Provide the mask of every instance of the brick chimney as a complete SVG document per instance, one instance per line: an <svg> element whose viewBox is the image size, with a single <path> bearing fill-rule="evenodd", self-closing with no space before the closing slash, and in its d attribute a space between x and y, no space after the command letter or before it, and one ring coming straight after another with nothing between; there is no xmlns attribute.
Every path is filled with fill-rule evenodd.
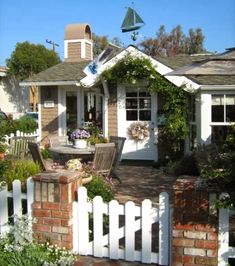
<svg viewBox="0 0 235 266"><path fill-rule="evenodd" d="M87 24L70 24L68 25L67 25L65 30L64 45L64 58L66 62L78 62L86 60L93 60L93 44L91 30L90 26Z"/></svg>

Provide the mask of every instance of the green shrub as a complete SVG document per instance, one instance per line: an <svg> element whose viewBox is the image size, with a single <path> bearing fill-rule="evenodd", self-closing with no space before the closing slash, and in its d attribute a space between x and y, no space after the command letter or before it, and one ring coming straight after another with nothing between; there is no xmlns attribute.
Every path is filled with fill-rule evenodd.
<svg viewBox="0 0 235 266"><path fill-rule="evenodd" d="M18 119L2 121L1 123L0 132L0 138L1 138L6 135L10 135L10 133L14 133L15 134L17 130L18 130L25 133L32 133L36 130L38 126L36 121L31 117L25 116L22 117Z"/></svg>
<svg viewBox="0 0 235 266"><path fill-rule="evenodd" d="M1 181L5 181L8 185L9 189L13 188L12 187L12 182L17 179L21 181L24 181L29 177L40 172L40 170L41 170L39 165L30 160L24 160L20 159L22 160L11 161L13 160L7 160L3 162L0 165L0 171L2 171L1 176Z"/></svg>
<svg viewBox="0 0 235 266"><path fill-rule="evenodd" d="M105 177L100 176L97 174L93 174L93 178L91 182L85 185L85 186L87 189L88 197L92 199L96 196L98 196L98 195L102 197L104 202L108 202L112 200L114 197L111 186L111 184L107 182L104 178Z"/></svg>
<svg viewBox="0 0 235 266"><path fill-rule="evenodd" d="M24 116L20 118L12 121L14 122L12 123L15 123L14 129L15 127L15 129L25 133L30 133L34 132L37 128L38 126L36 121L31 117L27 116Z"/></svg>
<svg viewBox="0 0 235 266"><path fill-rule="evenodd" d="M13 266L64 266L69 266L74 264L76 257L66 250L60 249L47 243L40 245L41 244L36 244L32 236L29 224L30 221L26 215L21 218L17 218L15 223L10 229L10 231L5 237L0 239L0 265Z"/></svg>
<svg viewBox="0 0 235 266"><path fill-rule="evenodd" d="M48 148L45 148L41 150L41 154L43 158L43 159L47 159L51 158L51 155Z"/></svg>
<svg viewBox="0 0 235 266"><path fill-rule="evenodd" d="M169 162L167 166L166 171L168 173L173 174L177 176L183 175L187 175L198 176L199 174L198 169L196 165L195 159L193 155L186 155L181 159L177 161L173 162Z"/></svg>

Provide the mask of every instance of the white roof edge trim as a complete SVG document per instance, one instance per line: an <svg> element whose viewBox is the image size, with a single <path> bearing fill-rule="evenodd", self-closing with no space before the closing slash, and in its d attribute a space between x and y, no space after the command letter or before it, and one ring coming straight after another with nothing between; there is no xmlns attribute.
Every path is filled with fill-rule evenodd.
<svg viewBox="0 0 235 266"><path fill-rule="evenodd" d="M22 86L45 86L62 85L76 85L77 83L77 81L37 81L33 82L29 81L30 82L20 82L19 85Z"/></svg>
<svg viewBox="0 0 235 266"><path fill-rule="evenodd" d="M122 51L117 55L107 62L101 66L99 70L99 74L108 69L114 66L116 62L117 62L123 58L128 54L139 57L143 57L149 59L153 65L156 69L158 73L162 75L172 83L178 87L185 86L185 90L191 92L195 91L199 89L200 85L194 82L186 77L182 76L181 77L177 76L166 76L164 75L174 70L156 60L140 51L134 47L133 46L129 46L129 47ZM81 80L81 83L85 86L89 87L94 85L99 79L99 76L95 79L89 76L87 76Z"/></svg>
<svg viewBox="0 0 235 266"><path fill-rule="evenodd" d="M201 90L235 90L235 84L233 85L201 85Z"/></svg>

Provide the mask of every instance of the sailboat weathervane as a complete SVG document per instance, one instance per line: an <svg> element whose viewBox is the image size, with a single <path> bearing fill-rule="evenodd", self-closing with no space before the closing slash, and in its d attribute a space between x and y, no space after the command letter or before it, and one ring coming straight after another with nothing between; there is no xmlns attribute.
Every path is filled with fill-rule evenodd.
<svg viewBox="0 0 235 266"><path fill-rule="evenodd" d="M138 34L137 30L144 26L145 24L143 20L142 19L133 8L129 7L128 8L126 14L121 26L121 29L123 33L128 32L132 32L131 37L133 41L136 41Z"/></svg>

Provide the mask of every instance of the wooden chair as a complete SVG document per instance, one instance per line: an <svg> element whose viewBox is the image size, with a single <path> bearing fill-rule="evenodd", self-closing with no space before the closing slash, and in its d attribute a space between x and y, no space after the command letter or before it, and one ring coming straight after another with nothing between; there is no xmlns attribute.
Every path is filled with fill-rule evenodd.
<svg viewBox="0 0 235 266"><path fill-rule="evenodd" d="M33 142L29 142L28 145L28 147L34 161L35 162L39 164L42 170L43 171L44 171L48 170L44 161L43 160L40 150L39 146L38 144Z"/></svg>
<svg viewBox="0 0 235 266"><path fill-rule="evenodd" d="M28 145L30 151L34 162L39 164L43 172L44 171L48 171L47 172L51 171L62 170L67 168L63 165L60 165L56 163L50 162L45 162L42 157L39 146L37 143L29 142Z"/></svg>
<svg viewBox="0 0 235 266"><path fill-rule="evenodd" d="M95 151L93 163L94 168L97 172L101 174L105 177L108 177L112 168L113 163L115 155L116 148L114 143L101 143L95 145Z"/></svg>
<svg viewBox="0 0 235 266"><path fill-rule="evenodd" d="M115 155L114 161L113 162L113 166L116 167L119 163L121 160L122 151L124 146L124 144L126 140L126 138L125 137L111 136L110 135L110 139L109 137L111 143L115 143L116 150Z"/></svg>

